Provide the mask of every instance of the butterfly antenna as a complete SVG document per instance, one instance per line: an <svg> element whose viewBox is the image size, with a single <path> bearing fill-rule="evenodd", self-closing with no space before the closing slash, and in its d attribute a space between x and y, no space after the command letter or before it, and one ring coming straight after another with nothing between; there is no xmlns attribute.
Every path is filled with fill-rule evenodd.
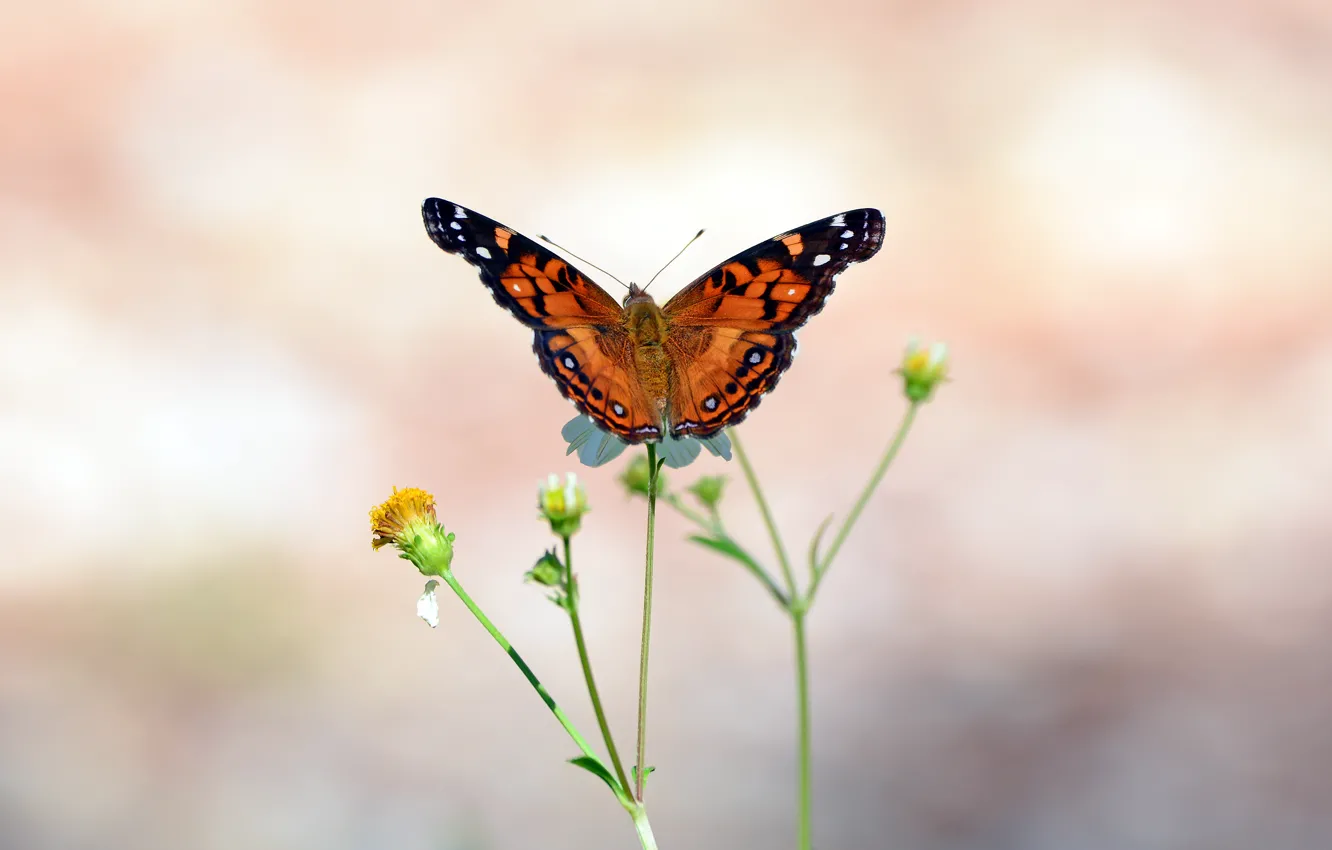
<svg viewBox="0 0 1332 850"><path fill-rule="evenodd" d="M693 237L653 276L643 288L644 292L648 288L655 279L693 244L699 238L703 235L706 229L700 229L697 234Z"/></svg>
<svg viewBox="0 0 1332 850"><path fill-rule="evenodd" d="M565 248L542 234L536 234L539 239L557 248L573 257L583 263L601 272L614 280L627 289L630 287L614 275L597 265L585 259L566 248Z"/></svg>

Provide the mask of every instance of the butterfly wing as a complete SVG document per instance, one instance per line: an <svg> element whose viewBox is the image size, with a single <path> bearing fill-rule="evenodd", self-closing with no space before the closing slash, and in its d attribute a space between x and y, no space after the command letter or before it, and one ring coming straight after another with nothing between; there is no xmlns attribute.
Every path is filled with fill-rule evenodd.
<svg viewBox="0 0 1332 850"><path fill-rule="evenodd" d="M471 210L441 199L429 198L423 204L422 213L427 231L433 241L446 252L459 255L478 269L482 280L498 303L529 327L614 326L620 324L621 307L610 295L550 250L517 232Z"/></svg>
<svg viewBox="0 0 1332 850"><path fill-rule="evenodd" d="M621 328L574 327L536 330L533 346L544 372L554 379L561 393L605 430L632 444L661 437L661 415L644 394L633 359L631 339Z"/></svg>
<svg viewBox="0 0 1332 850"><path fill-rule="evenodd" d="M622 318L622 308L610 295L549 249L492 219L448 201L430 197L422 205L423 220L430 238L444 251L458 255L477 268L482 280L498 303L535 332L533 347L544 372L553 378L562 395L606 430L634 443L660 436L659 415L643 396Z"/></svg>
<svg viewBox="0 0 1332 850"><path fill-rule="evenodd" d="M669 329L667 340L675 371L669 408L669 428L675 436L707 437L741 421L775 385L792 361L796 346L794 332L821 308L833 289L835 277L849 265L870 259L882 245L884 226L882 214L876 209L857 209L819 220L768 240L734 256L686 287L663 306Z"/></svg>

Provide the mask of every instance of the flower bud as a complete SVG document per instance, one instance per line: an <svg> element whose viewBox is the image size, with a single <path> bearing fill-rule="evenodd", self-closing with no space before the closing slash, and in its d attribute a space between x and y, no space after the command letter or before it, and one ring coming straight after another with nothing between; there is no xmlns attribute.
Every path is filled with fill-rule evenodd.
<svg viewBox="0 0 1332 850"><path fill-rule="evenodd" d="M580 528L581 518L588 510L586 495L574 473L568 473L565 484L561 486L557 475L551 474L545 484L538 488L538 508L542 517L550 523L553 532L560 537L570 537Z"/></svg>
<svg viewBox="0 0 1332 850"><path fill-rule="evenodd" d="M699 479L688 489L700 503L710 510L715 510L721 500L726 480L726 476L704 476Z"/></svg>
<svg viewBox="0 0 1332 850"><path fill-rule="evenodd" d="M938 341L926 349L913 339L908 343L899 372L903 377L905 394L910 401L917 403L929 400L938 384L946 380L949 363L947 345Z"/></svg>
<svg viewBox="0 0 1332 850"><path fill-rule="evenodd" d="M553 549L545 553L525 575L525 579L546 587L562 587L564 582L564 566Z"/></svg>
<svg viewBox="0 0 1332 850"><path fill-rule="evenodd" d="M619 477L628 494L645 496L648 494L651 478L651 465L645 454L637 454ZM665 485L665 476L659 472L657 478L657 493L659 496Z"/></svg>

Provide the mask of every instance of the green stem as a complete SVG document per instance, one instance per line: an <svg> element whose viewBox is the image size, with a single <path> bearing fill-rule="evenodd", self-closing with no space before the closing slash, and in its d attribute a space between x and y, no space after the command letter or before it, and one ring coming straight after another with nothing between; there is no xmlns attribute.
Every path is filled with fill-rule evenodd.
<svg viewBox="0 0 1332 850"><path fill-rule="evenodd" d="M794 575L787 555L768 504L763 494L752 466L735 429L731 429L730 434L735 454L740 463L750 488L753 493L778 557L781 568L788 587L788 598L793 601L798 599L798 591Z"/></svg>
<svg viewBox="0 0 1332 850"><path fill-rule="evenodd" d="M806 607L811 603L822 579L882 478L901 447L919 409L920 402L911 402L893 438L878 465L849 514L837 533L825 556L817 563L812 563L814 576L805 597ZM817 558L816 554L811 553L811 558Z"/></svg>
<svg viewBox="0 0 1332 850"><path fill-rule="evenodd" d="M616 776L627 794L630 784L613 739L594 678L582 628L572 562L570 537L564 534L563 539L565 574L565 592L568 603L568 611L571 621L579 657L589 694L598 724L609 753Z"/></svg>
<svg viewBox="0 0 1332 850"><path fill-rule="evenodd" d="M635 789L635 798L641 802L644 797L644 784L647 772L645 760L648 669L650 637L656 498L659 467L655 444L647 443L647 451L650 470L648 500L642 632L640 652L639 691L637 726Z"/></svg>
<svg viewBox="0 0 1332 850"><path fill-rule="evenodd" d="M719 530L717 522L692 509L675 493L668 492L662 494L662 498L679 513L705 530L715 532Z"/></svg>
<svg viewBox="0 0 1332 850"><path fill-rule="evenodd" d="M508 641L464 590L451 571L446 570L441 577L453 590L471 612L513 661L584 755L599 761L597 754L573 725L572 722Z"/></svg>
<svg viewBox="0 0 1332 850"><path fill-rule="evenodd" d="M805 624L805 611L792 610L792 616L795 645L798 701L799 781L798 814L798 850L811 850L812 771L810 695Z"/></svg>
<svg viewBox="0 0 1332 850"><path fill-rule="evenodd" d="M657 850L655 839L644 807L640 802L631 813L643 850Z"/></svg>
<svg viewBox="0 0 1332 850"><path fill-rule="evenodd" d="M681 514L704 530L713 541L723 542L734 547L735 553L727 553L737 560L757 578L783 609L787 608L789 603L786 592L781 589L766 569L728 533L719 514L714 511L711 520L687 507L677 495L670 492L663 494L663 499ZM690 538L697 542L708 543L700 538Z"/></svg>

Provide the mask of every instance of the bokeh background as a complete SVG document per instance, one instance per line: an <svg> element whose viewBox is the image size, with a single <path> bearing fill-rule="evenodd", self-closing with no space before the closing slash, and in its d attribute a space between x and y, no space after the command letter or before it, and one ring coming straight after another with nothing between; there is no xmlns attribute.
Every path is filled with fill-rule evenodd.
<svg viewBox="0 0 1332 850"><path fill-rule="evenodd" d="M883 252L845 274L824 312L801 333L801 358L742 430L793 548L800 552L826 512L845 512L904 409L892 371L909 334L951 343L955 378L929 407L828 581L812 617L817 846L824 848L1091 850L1332 847L1332 529L1332 7L1318 0L913 2L429 3L6 3L0 59L0 691L0 846L8 848L626 848L636 845L627 819L596 780L562 763L575 751L511 665L451 597L436 632L413 616L421 577L370 543L365 513L397 484L430 488L458 542L457 572L592 738L567 621L519 577L550 541L532 509L538 478L573 468L557 432L571 411L535 365L528 334L493 304L469 267L432 246L418 219L421 199L436 194L559 241L626 279L644 280L701 225L710 230L656 285L662 298L740 247L853 205L879 205L889 222ZM742 570L683 542L686 525L661 517L649 749L653 822L663 848L792 847L795 799L791 651L787 622ZM644 509L617 488L619 465L583 473L595 509L576 545L591 649L622 742L632 738ZM739 536L766 552L753 504L735 478L724 508ZM708 458L674 480L738 470Z"/></svg>

